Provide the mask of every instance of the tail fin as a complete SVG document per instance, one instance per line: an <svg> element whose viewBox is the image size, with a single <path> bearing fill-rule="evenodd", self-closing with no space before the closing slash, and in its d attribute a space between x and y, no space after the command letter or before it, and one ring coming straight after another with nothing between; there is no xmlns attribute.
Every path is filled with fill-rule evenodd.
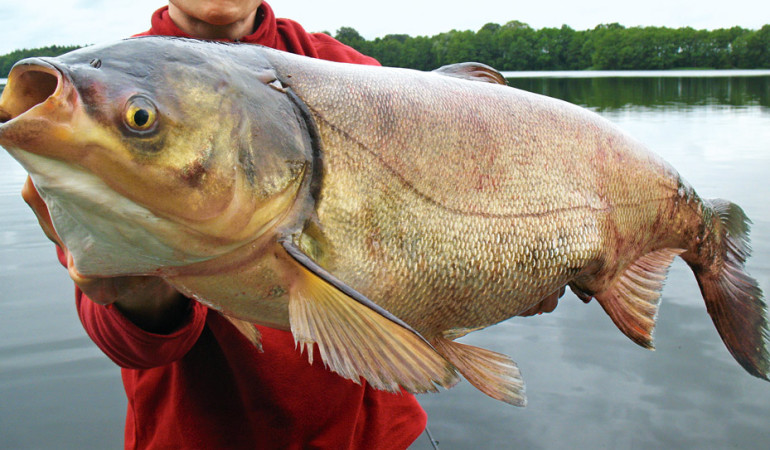
<svg viewBox="0 0 770 450"><path fill-rule="evenodd" d="M710 263L691 264L694 271L709 313L723 341L734 358L752 375L768 380L770 369L770 354L768 350L768 340L770 336L766 314L766 307L761 290L755 280L744 272L744 264L751 252L748 237L750 221L739 206L724 200L711 200L711 208L719 219L715 238L718 243L717 257Z"/></svg>

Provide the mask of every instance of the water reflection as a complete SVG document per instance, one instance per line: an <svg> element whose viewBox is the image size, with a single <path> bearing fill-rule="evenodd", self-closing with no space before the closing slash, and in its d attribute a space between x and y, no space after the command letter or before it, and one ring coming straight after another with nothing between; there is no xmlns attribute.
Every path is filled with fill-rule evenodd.
<svg viewBox="0 0 770 450"><path fill-rule="evenodd" d="M554 313L531 318L516 318L466 337L464 342L508 354L518 362L526 379L529 405L518 409L488 398L464 381L451 391L417 397L428 412L430 428L444 449L491 448L762 448L770 438L770 385L745 373L725 350L706 312L692 273L682 262L675 262L664 290L656 335L656 353L640 349L618 331L596 302L585 305L568 293ZM0 302L0 448L120 448L125 407L118 369L94 347L81 329L72 300L72 283L55 260L53 250L18 194L26 174L4 151L0 151ZM741 205L754 222L749 270L766 292L770 291L770 210L767 206L767 177L770 172L770 77L724 78L630 78L512 79L511 85L556 97L597 110L670 161L703 197L725 197ZM416 450L431 449L424 436L412 447Z"/></svg>
<svg viewBox="0 0 770 450"><path fill-rule="evenodd" d="M667 109L688 110L698 106L713 105L736 106L740 107L755 106L770 107L770 76L753 77L684 77L680 78L658 77L623 78L606 77L598 78L512 78L507 81L514 87L558 98L593 108L599 111L609 111L631 107L640 107L660 110Z"/></svg>

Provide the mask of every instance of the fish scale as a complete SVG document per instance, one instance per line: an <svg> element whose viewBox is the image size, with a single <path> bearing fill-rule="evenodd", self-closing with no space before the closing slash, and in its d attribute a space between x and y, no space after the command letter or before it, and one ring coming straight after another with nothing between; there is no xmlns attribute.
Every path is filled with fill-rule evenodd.
<svg viewBox="0 0 770 450"><path fill-rule="evenodd" d="M421 329L427 337L444 330L422 326L421 317L428 317L435 303L457 302L456 310L466 309L474 316L436 319L438 325L452 319L474 328L491 325L529 307L573 278L580 269L567 270L560 262L564 259L574 260L574 267L584 267L587 261L599 257L601 233L572 234L565 236L562 230L580 230L587 219L580 213L580 204L573 214L559 214L548 209L558 209L564 199L546 193L541 200L530 193L536 185L528 179L513 188L517 190L507 199L501 195L498 202L484 205L493 217L504 215L511 196L524 200L523 209L508 219L458 213L451 208L425 200L397 175L386 176L397 170L376 157L374 148L361 149L360 141L374 142L381 146L396 142L401 149L414 136L373 136L366 139L337 131L352 128L345 118L321 116L316 119L323 136L326 168L322 201L318 205L319 217L335 254L346 255L334 264L333 269L372 298L381 298L383 306ZM356 199L366 205L378 205L386 213L376 221L379 227L392 225L395 229L408 228L409 238L394 236L384 242L394 245L406 241L432 240L434 245L408 249L394 248L390 252L396 256L387 261L366 261L371 256L362 251L364 239L355 239L354 229L367 230L372 228L355 210ZM450 275L452 265L465 267L463 284L469 288L461 296L441 290ZM357 265L362 261L379 267L376 286L364 288L366 280L355 283L355 273L367 274L373 271ZM482 244L494 240L497 234L525 251L511 252L503 246ZM430 266L417 271L411 262L414 254L436 259ZM397 280L411 279L408 283L388 284L381 281L389 272ZM401 130L408 130L413 116L407 114ZM546 172L542 183L551 183L555 172ZM464 153L445 147L441 155ZM467 181L458 177L445 177L453 184ZM453 192L450 185L433 186L445 192ZM562 247L552 245L559 237L565 242ZM410 111L424 109L401 105L402 109ZM431 285L432 295L425 295L425 285ZM470 128L460 134L471 136L475 130ZM405 286L419 288L413 292L404 292ZM507 260L500 255L527 257ZM575 249L570 254L564 251L564 245ZM427 304L419 307L414 299L420 299ZM294 87L301 96L303 91L295 82ZM471 196L466 196L467 205L475 199ZM394 210L401 216L388 217ZM315 96L304 100L314 104ZM360 167L369 167L367 171L354 170ZM440 172L442 163L434 164ZM415 139L421 142L431 136ZM410 310L403 311L405 303ZM524 215L541 216L528 218Z"/></svg>
<svg viewBox="0 0 770 450"><path fill-rule="evenodd" d="M770 369L766 308L761 289L743 269L749 254L749 220L738 206L724 200L701 200L668 164L598 115L568 103L507 87L494 69L475 63L447 66L432 72L331 63L263 48L157 37L145 37L79 50L60 57L23 60L13 68L0 101L0 143L28 170L49 211L36 213L52 239L69 250L76 271L83 277L149 275L162 277L180 292L223 313L246 337L259 344L251 323L291 330L299 349L312 357L316 345L328 368L356 382L362 377L379 390L425 392L455 385L461 375L488 396L516 405L526 404L524 381L515 363L508 356L454 341L458 337L514 316L552 311L567 285L585 302L595 298L619 329L640 346L650 348L664 278L673 258L682 257L695 273L708 311L728 350L749 373L767 380ZM141 110L140 127L131 114Z"/></svg>
<svg viewBox="0 0 770 450"><path fill-rule="evenodd" d="M559 226L554 218L544 215L519 219L488 218L481 223L477 217L457 214L429 202L408 189L393 188L401 182L387 170L355 171L353 167L373 167L378 161L361 150L344 148L346 141L325 135L326 139L326 172L323 196L318 208L319 220L325 230L339 230L339 233L326 233L331 251L340 256L329 262L329 270L337 273L371 298L381 298L382 306L416 326L428 337L438 334L448 321L475 328L493 324L527 308L571 279L577 270L560 264L562 247L553 246L561 239L576 250L570 254L574 267L583 267L588 259L589 237L595 251L599 249L598 234L583 235L576 233L564 234L564 230L575 230L580 228L564 224L579 224L584 219L578 211L567 212L571 218L560 217ZM378 258L367 250L368 230L372 229L370 208L381 212L373 222L380 226L379 234L389 231L382 239L383 257ZM429 312L439 304L453 303L452 312L467 310L473 317L456 314L451 317L437 317ZM429 318L437 324L430 327L422 323ZM373 200L366 192L382 193ZM358 280L355 274L364 274L366 279ZM501 239L510 245L493 243ZM399 217L392 217L394 211L398 211ZM423 259L429 264L420 266Z"/></svg>

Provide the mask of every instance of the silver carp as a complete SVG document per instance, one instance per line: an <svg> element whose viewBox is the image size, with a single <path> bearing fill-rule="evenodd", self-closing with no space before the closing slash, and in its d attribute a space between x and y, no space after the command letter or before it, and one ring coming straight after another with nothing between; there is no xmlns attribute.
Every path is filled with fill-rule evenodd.
<svg viewBox="0 0 770 450"><path fill-rule="evenodd" d="M311 359L314 344L330 369L356 382L362 377L379 389L423 392L457 383L460 374L491 397L516 405L525 404L524 384L515 363L504 355L457 342L456 338L515 316L550 309L566 285L585 301L595 298L622 332L639 345L650 348L661 291L669 264L679 255L695 273L709 313L728 350L750 374L767 379L770 363L765 305L759 286L743 269L748 253L748 220L738 205L722 200L702 200L672 167L600 116L568 103L507 87L498 72L479 64L453 65L431 72L330 63L250 45L230 45L171 38L145 37L79 50L59 57L22 60L13 69L0 102L0 143L28 170L49 210L57 234L73 256L76 269L85 276L153 275L162 277L183 293L220 311L246 331L245 321L289 330Z"/></svg>

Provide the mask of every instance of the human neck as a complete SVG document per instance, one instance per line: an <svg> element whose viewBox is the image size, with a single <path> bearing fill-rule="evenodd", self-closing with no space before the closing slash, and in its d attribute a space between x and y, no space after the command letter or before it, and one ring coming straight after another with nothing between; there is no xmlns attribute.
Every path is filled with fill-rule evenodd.
<svg viewBox="0 0 770 450"><path fill-rule="evenodd" d="M171 19L178 28L191 36L201 39L225 39L235 41L240 39L254 32L256 14L257 10L252 11L249 15L241 19L231 23L222 25L216 25L205 22L186 13L169 1L168 13Z"/></svg>

